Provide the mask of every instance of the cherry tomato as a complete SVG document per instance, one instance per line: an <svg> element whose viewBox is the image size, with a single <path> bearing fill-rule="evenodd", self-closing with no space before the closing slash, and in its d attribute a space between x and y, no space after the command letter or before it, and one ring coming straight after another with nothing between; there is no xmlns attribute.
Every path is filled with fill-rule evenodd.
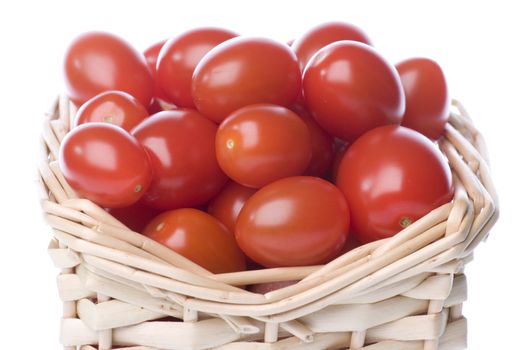
<svg viewBox="0 0 525 350"><path fill-rule="evenodd" d="M350 145L350 144L340 140L341 139L336 139L336 152L333 160L330 179L335 181L339 168L342 159L347 150Z"/></svg>
<svg viewBox="0 0 525 350"><path fill-rule="evenodd" d="M167 100L180 107L195 107L191 94L192 75L197 65L204 55L220 43L238 36L237 34L228 30L217 28L200 28L188 31L168 41L161 51L157 62L158 78L159 85L166 94Z"/></svg>
<svg viewBox="0 0 525 350"><path fill-rule="evenodd" d="M216 149L218 162L225 173L236 182L248 187L259 188L275 180L290 176L302 174L308 165L311 158L311 142L308 128L298 115L286 108L279 106L267 104L258 104L242 108L231 114L219 127L216 138Z"/></svg>
<svg viewBox="0 0 525 350"><path fill-rule="evenodd" d="M154 240L170 248L174 251L214 273L225 273L245 270L244 256L237 245L234 236L225 226L212 216L199 210L191 208L186 208L169 211L161 214L152 220L144 230L144 234Z"/></svg>
<svg viewBox="0 0 525 350"><path fill-rule="evenodd" d="M285 106L291 106L299 95L301 86L301 75L296 57L288 46L268 39L239 37L227 41L217 46L205 55L196 68L193 76L192 87L192 96L197 109L204 115L218 123L225 119L229 114L242 107L258 103L270 103Z"/></svg>
<svg viewBox="0 0 525 350"><path fill-rule="evenodd" d="M310 132L312 155L310 162L304 174L305 175L322 177L326 175L332 164L335 154L335 149L334 138L324 131L310 115L307 110L299 105L295 105L293 109L300 116L306 124Z"/></svg>
<svg viewBox="0 0 525 350"><path fill-rule="evenodd" d="M144 57L146 58L146 62L149 69L152 75L154 83L154 97L164 100L168 99L167 95L164 92L159 85L157 73L157 62L159 54L163 46L168 40L163 40L158 42L146 49L143 53ZM152 104L155 102L153 100Z"/></svg>
<svg viewBox="0 0 525 350"><path fill-rule="evenodd" d="M150 185L152 175L148 157L140 143L132 136L121 128L108 123L88 123L76 127L67 134L61 144L59 158L59 166L64 176L73 189L81 196L90 200L103 207L126 207L138 201Z"/></svg>
<svg viewBox="0 0 525 350"><path fill-rule="evenodd" d="M414 58L403 61L397 64L396 67L400 75L406 99L406 108L402 123L402 125L418 131L433 140L437 140L444 133L445 125L448 121L450 100L446 80L443 72L441 68L435 61L425 58Z"/></svg>
<svg viewBox="0 0 525 350"><path fill-rule="evenodd" d="M255 189L246 187L231 181L224 188L208 205L208 213L214 216L226 226L231 232L235 232L235 225L239 214L246 201L257 191Z"/></svg>
<svg viewBox="0 0 525 350"><path fill-rule="evenodd" d="M107 208L106 210L114 217L130 229L136 232L142 232L143 230L150 221L158 215L160 214L159 210L152 208L144 203L143 201L139 200L139 201L130 206L123 208Z"/></svg>
<svg viewBox="0 0 525 350"><path fill-rule="evenodd" d="M205 203L219 192L228 180L217 164L214 142L217 126L194 110L186 109L176 109L178 110L160 112L148 118L136 127L132 132L149 153L153 172L153 179L149 190L144 196L144 201L149 205L159 209L172 209L196 206Z"/></svg>
<svg viewBox="0 0 525 350"><path fill-rule="evenodd" d="M368 132L351 145L342 159L337 177L337 185L344 193L349 204L353 231L360 242L364 243L392 236L433 209L450 201L453 196L453 188L451 171L444 157L430 140L417 132L401 126L383 126Z"/></svg>
<svg viewBox="0 0 525 350"><path fill-rule="evenodd" d="M281 179L266 186L250 197L241 211L237 223L235 235L240 247L250 258L266 267L312 265L325 263L336 256L344 245L348 234L350 221L348 205L342 193L334 185L320 178L300 176Z"/></svg>
<svg viewBox="0 0 525 350"><path fill-rule="evenodd" d="M302 36L293 42L292 49L296 54L298 58L301 70L304 70L309 60L321 49L331 43L343 40L349 40L361 42L365 44L371 45L371 41L361 29L351 24L342 22L329 22L317 26L311 29Z"/></svg>
<svg viewBox="0 0 525 350"><path fill-rule="evenodd" d="M150 115L145 107L134 97L124 92L118 91L108 91L97 95L89 100L81 106L76 115L75 122L76 126L89 122L107 122L121 127L127 131L131 131L131 129L140 123L144 119Z"/></svg>
<svg viewBox="0 0 525 350"><path fill-rule="evenodd" d="M146 64L145 58L124 40L114 35L100 32L90 32L80 36L73 41L66 53L64 68L66 84L69 97L79 106L99 93L109 90L117 90L127 92L139 100L145 106L149 106L153 93L153 82L151 74Z"/></svg>
<svg viewBox="0 0 525 350"><path fill-rule="evenodd" d="M354 41L341 41L329 45L320 50L310 61L304 72L303 90L306 103L313 116L322 128L332 135L348 141L352 141L365 132L378 126L389 124L399 124L405 110L403 90L400 79L395 69L370 46Z"/></svg>

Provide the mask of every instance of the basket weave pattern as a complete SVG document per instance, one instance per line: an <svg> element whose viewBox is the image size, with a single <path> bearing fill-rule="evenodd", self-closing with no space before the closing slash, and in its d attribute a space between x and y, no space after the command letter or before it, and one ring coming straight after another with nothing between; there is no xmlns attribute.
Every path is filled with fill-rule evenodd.
<svg viewBox="0 0 525 350"><path fill-rule="evenodd" d="M66 350L125 349L131 350L206 349L237 350L274 350L278 349L451 350L466 348L466 320L462 315L462 305L467 296L463 266L472 259L473 249L486 238L498 215L497 197L490 176L483 139L460 104L454 101L445 137L438 143L453 171L455 194L453 202L439 207L392 238L371 243L353 250L323 266L268 269L215 275L157 243L128 229L104 210L88 200L79 198L63 178L57 162L60 143L70 126L76 110L67 98L61 97L47 116L44 126L40 169L44 216L54 236L49 246L49 253L54 263L61 271L57 279L60 298L63 302L63 317L61 325L61 342ZM300 279L297 284L261 295L247 291L241 287L249 284Z"/></svg>

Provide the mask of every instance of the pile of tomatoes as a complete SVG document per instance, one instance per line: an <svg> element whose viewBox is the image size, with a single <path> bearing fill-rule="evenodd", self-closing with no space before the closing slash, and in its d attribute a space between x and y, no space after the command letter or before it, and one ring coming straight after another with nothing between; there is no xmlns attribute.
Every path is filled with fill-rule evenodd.
<svg viewBox="0 0 525 350"><path fill-rule="evenodd" d="M74 125L61 144L59 163L66 180L80 195L105 208L129 227L161 243L215 273L246 270L246 264L265 267L296 266L323 264L358 245L392 236L433 209L453 199L452 170L434 142L443 135L448 116L449 98L445 78L438 64L427 58L412 58L392 66L372 45L366 34L355 26L344 23L326 23L311 29L288 45L265 38L244 37L228 30L213 28L195 29L158 43L141 53L119 37L107 33L91 32L77 37L66 52L65 75L68 96L79 108Z"/></svg>

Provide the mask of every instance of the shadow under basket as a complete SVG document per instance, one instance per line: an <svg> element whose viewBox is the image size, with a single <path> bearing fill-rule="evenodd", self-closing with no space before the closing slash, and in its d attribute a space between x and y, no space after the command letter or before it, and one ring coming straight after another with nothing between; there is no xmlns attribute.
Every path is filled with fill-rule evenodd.
<svg viewBox="0 0 525 350"><path fill-rule="evenodd" d="M466 348L467 321L462 315L462 303L468 298L464 265L471 260L474 248L485 239L498 216L498 202L489 171L484 141L461 105L454 100L445 136L438 142L452 169L455 192L453 201L434 210L393 237L357 248L323 266L266 269L224 274L213 274L157 243L128 229L104 210L90 201L78 197L64 179L57 162L60 143L70 126L76 110L67 98L58 98L44 125L40 171L43 194L42 205L46 221L52 228L53 238L49 246L49 254L60 273L57 279L59 295L63 303L60 341L66 350L125 349L132 350L203 349L244 350L311 349L422 350L453 350ZM253 293L238 286L289 280L301 280L296 284L264 294Z"/></svg>

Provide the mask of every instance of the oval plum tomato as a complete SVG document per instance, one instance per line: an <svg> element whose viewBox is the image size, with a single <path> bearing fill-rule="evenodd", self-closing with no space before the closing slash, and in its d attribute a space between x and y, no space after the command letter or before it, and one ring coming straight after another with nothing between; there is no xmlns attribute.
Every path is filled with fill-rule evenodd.
<svg viewBox="0 0 525 350"><path fill-rule="evenodd" d="M352 141L365 132L379 126L389 124L400 124L405 108L405 103L403 91L399 76L395 69L370 46L354 41L339 41L323 48L311 59L305 70L303 86L305 100L309 110L322 128L332 135L348 141Z"/></svg>
<svg viewBox="0 0 525 350"><path fill-rule="evenodd" d="M167 95L163 91L159 85L157 74L157 62L159 54L163 46L168 40L163 40L158 42L146 49L143 53L144 57L146 58L146 62L149 69L152 75L154 83L154 97L167 101Z"/></svg>
<svg viewBox="0 0 525 350"><path fill-rule="evenodd" d="M144 201L149 205L159 209L172 209L196 206L205 203L219 192L226 183L227 178L219 167L215 154L215 137L217 126L194 110L186 109L176 109L178 110L160 112L149 117L136 127L132 132L149 153L153 172L153 179L149 190L144 196Z"/></svg>
<svg viewBox="0 0 525 350"><path fill-rule="evenodd" d="M217 28L198 28L186 32L168 41L161 50L157 64L158 80L160 86L167 96L167 100L180 107L195 107L191 93L192 75L197 65L204 55L220 43L238 36L238 34L228 30Z"/></svg>
<svg viewBox="0 0 525 350"><path fill-rule="evenodd" d="M139 200L139 201L130 206L122 208L108 208L105 210L122 223L135 232L141 233L148 223L155 217L160 214L159 210L152 208L145 204L143 201Z"/></svg>
<svg viewBox="0 0 525 350"><path fill-rule="evenodd" d="M256 189L246 187L231 181L224 188L215 198L211 200L208 206L208 213L215 217L225 225L231 232L235 232L235 225L239 214L246 201L256 192Z"/></svg>
<svg viewBox="0 0 525 350"><path fill-rule="evenodd" d="M66 52L64 68L67 91L70 98L79 106L99 93L109 90L117 90L127 92L139 100L145 106L149 106L153 93L153 81L144 56L135 50L132 46L122 39L112 34L100 32L90 32L80 36L74 40Z"/></svg>
<svg viewBox="0 0 525 350"><path fill-rule="evenodd" d="M77 113L75 120L75 126L89 122L104 122L113 124L123 128L128 132L137 125L144 119L150 115L145 107L135 98L129 94L119 91L109 91L97 95L89 100L81 106Z"/></svg>
<svg viewBox="0 0 525 350"><path fill-rule="evenodd" d="M353 231L360 242L365 243L392 236L427 213L452 199L453 195L453 188L451 171L444 157L430 140L416 131L400 126L383 126L368 132L351 145L342 159L337 176L337 185L344 193L349 204Z"/></svg>
<svg viewBox="0 0 525 350"><path fill-rule="evenodd" d="M73 189L81 196L90 200L103 207L126 207L138 201L147 190L150 184L152 176L148 157L144 149L136 139L121 128L107 123L88 123L79 126L70 131L65 137L60 147L59 166L64 176Z"/></svg>
<svg viewBox="0 0 525 350"><path fill-rule="evenodd" d="M308 128L298 115L286 108L280 106L267 104L258 104L242 108L231 114L219 127L216 138L216 145L217 159L224 172L233 180L247 187L259 188L271 182L281 178L302 174L308 165L311 158L311 147L310 134Z"/></svg>
<svg viewBox="0 0 525 350"><path fill-rule="evenodd" d="M336 256L344 245L348 234L350 221L348 205L341 191L330 183L320 178L300 176L282 179L269 184L250 197L241 211L237 223L235 234L238 243L245 254L255 261L267 267L312 265L325 263Z"/></svg>
<svg viewBox="0 0 525 350"><path fill-rule="evenodd" d="M399 73L404 90L406 101L406 108L402 123L402 125L418 131L433 140L437 140L444 133L445 125L448 121L450 100L446 80L443 72L441 68L435 61L425 58L414 58L403 61L397 64L396 67Z"/></svg>
<svg viewBox="0 0 525 350"><path fill-rule="evenodd" d="M151 221L144 230L144 235L168 247L174 251L214 273L225 273L245 270L245 263L244 256L237 245L233 234L229 232L225 226L212 216L199 210L191 208L183 208L162 213Z"/></svg>
<svg viewBox="0 0 525 350"><path fill-rule="evenodd" d="M371 42L367 35L359 28L351 24L342 22L329 22L327 23L321 24L311 29L293 42L292 49L296 54L298 58L301 70L303 71L311 57L312 57L321 49L331 43L343 40L349 40L361 42L365 44L371 45Z"/></svg>
<svg viewBox="0 0 525 350"><path fill-rule="evenodd" d="M192 94L194 102L198 110L213 121L219 123L235 110L248 105L260 103L270 103L285 106L291 106L299 95L301 86L301 75L296 57L288 46L268 39L239 37L229 40L217 46L205 55L196 68L193 76L192 87Z"/></svg>
<svg viewBox="0 0 525 350"><path fill-rule="evenodd" d="M309 164L304 174L305 175L322 177L326 175L331 167L335 154L335 149L334 138L323 130L318 124L310 115L305 108L298 105L294 105L293 110L300 116L306 124L310 132L311 145L312 149L312 156Z"/></svg>

